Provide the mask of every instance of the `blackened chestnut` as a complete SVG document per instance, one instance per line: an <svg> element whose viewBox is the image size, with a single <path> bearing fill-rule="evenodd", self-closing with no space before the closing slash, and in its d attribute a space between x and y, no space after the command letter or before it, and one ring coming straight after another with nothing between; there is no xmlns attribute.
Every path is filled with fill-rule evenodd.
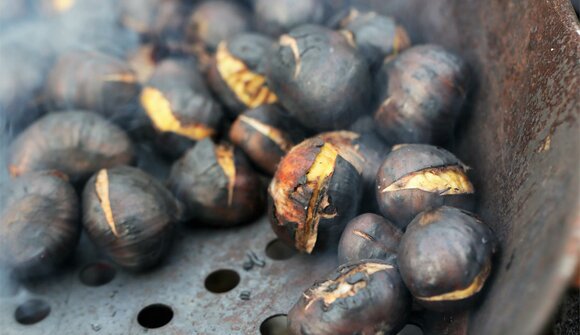
<svg viewBox="0 0 580 335"><path fill-rule="evenodd" d="M72 111L52 113L48 114L34 123L18 136L11 145L8 168L12 176L18 176L35 171L50 170L58 170L68 175L72 182L79 182L84 180L100 169L119 165L128 164L133 160L133 148L130 140L123 130L97 114L83 111Z"/></svg>
<svg viewBox="0 0 580 335"><path fill-rule="evenodd" d="M327 280L317 283L307 290L303 294L288 314L288 322L290 333L297 335L349 335L353 334L370 335L380 334L389 335L395 335L406 323L411 310L411 296L404 284L397 268L391 263L379 260L365 260L343 265L329 275Z"/></svg>
<svg viewBox="0 0 580 335"><path fill-rule="evenodd" d="M97 172L87 183L83 191L83 224L91 240L107 255L116 263L126 269L136 271L146 270L158 264L167 253L171 244L176 224L182 218L182 206L162 184L146 173L136 168L122 166L109 169L103 169Z"/></svg>
<svg viewBox="0 0 580 335"><path fill-rule="evenodd" d="M467 93L469 76L467 65L461 58L439 46L433 45L423 45L409 48L393 61L384 64L379 75L379 93L381 104L375 113L375 118L379 132L386 140L398 143L417 143L444 144L451 138L464 101Z"/></svg>
<svg viewBox="0 0 580 335"><path fill-rule="evenodd" d="M393 261L396 259L398 245L403 234L401 230L383 217L372 213L366 213L353 218L346 226L339 243L338 252L338 259L340 264L367 259L379 259Z"/></svg>
<svg viewBox="0 0 580 335"><path fill-rule="evenodd" d="M180 159L173 164L168 181L169 188L184 204L188 212L187 218L197 224L226 227L249 222L262 214L265 206L265 191L259 176L253 169L247 159L241 151L230 144L225 143L216 145L209 138L199 142Z"/></svg>
<svg viewBox="0 0 580 335"><path fill-rule="evenodd" d="M202 77L198 70L194 61L186 59L170 59L163 60L157 67L148 83L141 92L140 102L153 126L159 134L157 141L158 147L165 153L175 158L179 157L197 141L210 137L216 137L220 132L223 119L223 113L221 107L213 98L208 90Z"/></svg>
<svg viewBox="0 0 580 335"><path fill-rule="evenodd" d="M281 104L305 126L317 131L343 129L367 111L371 93L371 83L369 66L344 35L324 27L312 25L305 25L294 29L279 38L279 45L273 49L267 72L268 85L276 93Z"/></svg>
<svg viewBox="0 0 580 335"><path fill-rule="evenodd" d="M362 181L360 167L354 166L351 159L344 158L352 153L340 143L336 145L325 141L318 137L314 137L306 140L291 149L279 164L278 168L269 186L269 217L272 228L278 237L301 252L311 253L315 250L320 251L336 251L338 241L346 223L357 214L362 192Z"/></svg>
<svg viewBox="0 0 580 335"><path fill-rule="evenodd" d="M325 1L315 0L254 0L254 6L256 25L257 30L268 35L275 37L287 32L294 28L303 24L321 24L326 18L328 11Z"/></svg>
<svg viewBox="0 0 580 335"><path fill-rule="evenodd" d="M295 145L300 142L306 137L306 133L302 126L284 110L277 105L266 105L253 109L249 110L240 115L232 125L229 134L229 139L237 146L243 150L258 167L270 175L273 175L279 162L286 153Z"/></svg>
<svg viewBox="0 0 580 335"><path fill-rule="evenodd" d="M376 197L381 213L402 229L406 227L417 214L427 209L444 205L448 205L470 210L474 207L474 188L466 173L468 168L456 157L445 149L429 145L413 144L394 146L392 153L388 155L379 170L377 177Z"/></svg>
<svg viewBox="0 0 580 335"><path fill-rule="evenodd" d="M269 88L266 82L265 73L266 62L268 61L267 55L275 43L272 39L258 34L247 33L237 35L227 40L222 41L218 46L214 59L208 73L208 80L212 88L228 108L231 116L235 117L248 108L253 108L277 102L277 96Z"/></svg>
<svg viewBox="0 0 580 335"><path fill-rule="evenodd" d="M405 283L418 302L426 308L438 311L451 311L467 307L474 303L478 294L484 286L492 270L492 257L496 247L495 238L491 230L470 212L451 207L444 206L439 208L423 212L416 217L408 227L400 243L398 258L401 274Z"/></svg>
<svg viewBox="0 0 580 335"><path fill-rule="evenodd" d="M14 179L7 189L2 191L4 197L3 208L0 212L0 263L15 271L17 275L24 277L44 275L52 271L71 256L77 244L81 232L80 219L80 208L78 198L73 188L68 182L66 176L56 171L34 173Z"/></svg>

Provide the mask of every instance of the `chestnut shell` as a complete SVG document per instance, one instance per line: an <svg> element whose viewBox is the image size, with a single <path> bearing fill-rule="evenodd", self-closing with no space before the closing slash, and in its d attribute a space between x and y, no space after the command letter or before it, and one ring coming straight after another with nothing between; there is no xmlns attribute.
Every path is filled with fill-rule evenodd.
<svg viewBox="0 0 580 335"><path fill-rule="evenodd" d="M294 28L303 24L320 24L324 22L329 11L325 1L315 0L254 0L254 14L257 30L265 34L275 37L287 32Z"/></svg>

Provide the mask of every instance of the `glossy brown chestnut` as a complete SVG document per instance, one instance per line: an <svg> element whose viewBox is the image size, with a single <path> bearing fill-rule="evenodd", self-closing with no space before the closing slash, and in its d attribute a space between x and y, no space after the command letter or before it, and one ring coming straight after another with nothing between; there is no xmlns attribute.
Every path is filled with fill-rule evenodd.
<svg viewBox="0 0 580 335"><path fill-rule="evenodd" d="M328 14L328 10L325 1L315 0L254 0L254 8L256 24L256 29L265 34L275 37L287 32L294 28L304 24L322 24Z"/></svg>
<svg viewBox="0 0 580 335"><path fill-rule="evenodd" d="M18 176L35 171L50 170L58 170L68 175L72 182L76 183L84 180L100 169L119 165L128 164L133 160L133 148L130 140L123 130L94 113L81 111L51 113L35 122L19 135L11 145L8 168L12 176Z"/></svg>
<svg viewBox="0 0 580 335"><path fill-rule="evenodd" d="M338 241L346 223L357 214L362 192L362 180L360 167L354 166L351 152L343 145L326 142L317 136L306 140L291 149L281 161L269 187L269 218L273 229L278 237L301 252L311 253L315 250L320 251L336 251Z"/></svg>
<svg viewBox="0 0 580 335"><path fill-rule="evenodd" d="M408 49L393 61L384 64L378 77L379 93L381 104L375 113L375 118L379 132L386 140L398 143L417 143L444 144L451 138L464 101L468 90L468 68L466 64L461 58L439 46L433 45L422 45Z"/></svg>
<svg viewBox="0 0 580 335"><path fill-rule="evenodd" d="M33 173L16 179L3 190L3 207L0 211L0 263L15 271L17 275L25 277L42 275L50 272L72 255L78 241L81 229L80 222L80 208L77 195L64 174L54 171Z"/></svg>
<svg viewBox="0 0 580 335"><path fill-rule="evenodd" d="M456 156L444 149L429 145L413 144L394 146L393 151L386 158L379 170L377 177L376 197L381 213L403 230L416 215L427 209L447 205L472 210L474 203L474 188L466 173L468 168Z"/></svg>
<svg viewBox="0 0 580 335"><path fill-rule="evenodd" d="M219 44L213 61L208 73L209 84L227 107L230 115L234 118L246 109L277 103L277 96L271 91L266 82L265 71L267 56L275 42L269 38L258 34L250 33L243 33L223 41Z"/></svg>
<svg viewBox="0 0 580 335"><path fill-rule="evenodd" d="M317 131L343 129L367 111L371 93L371 78L368 64L344 35L324 27L312 25L303 25L280 37L278 46L273 49L267 72L268 85L276 93L281 104L305 126Z"/></svg>
<svg viewBox="0 0 580 335"><path fill-rule="evenodd" d="M240 115L232 125L230 129L229 136L230 141L244 151L254 163L262 170L271 175L275 173L277 165L284 155L296 144L300 142L306 137L306 133L302 126L284 110L277 105L265 105L254 109L249 110Z"/></svg>
<svg viewBox="0 0 580 335"><path fill-rule="evenodd" d="M418 215L409 226L402 239L399 247L398 262L403 280L417 301L426 308L438 311L450 311L468 307L473 304L475 298L482 289L492 270L492 257L495 250L495 238L491 230L470 212L447 206L426 211Z"/></svg>
<svg viewBox="0 0 580 335"><path fill-rule="evenodd" d="M198 71L194 61L186 59L170 59L163 60L158 66L148 83L141 92L140 102L151 123L159 135L156 140L160 150L174 158L179 157L197 141L210 137L216 137L220 132L223 120L223 113L219 104L215 102L207 88L202 76Z"/></svg>
<svg viewBox="0 0 580 335"><path fill-rule="evenodd" d="M288 322L290 333L297 335L349 335L353 334L368 335L382 334L387 335L394 335L404 326L411 311L411 296L404 284L397 268L392 263L379 260L365 260L343 265L329 275L327 280L317 283L307 290L303 294L288 314Z"/></svg>
<svg viewBox="0 0 580 335"><path fill-rule="evenodd" d="M91 240L107 255L116 263L126 269L136 271L146 270L159 263L167 253L171 244L176 224L182 217L182 206L163 185L152 177L139 169L125 166L108 169L103 169L97 172L87 183L83 191L83 224Z"/></svg>
<svg viewBox="0 0 580 335"><path fill-rule="evenodd" d="M245 223L255 219L262 214L265 206L265 191L259 176L253 169L247 159L241 151L226 143L216 145L209 138L199 142L179 160L173 164L168 181L169 188L184 204L188 212L188 219L196 223L226 227Z"/></svg>
<svg viewBox="0 0 580 335"><path fill-rule="evenodd" d="M403 234L401 230L383 217L372 213L365 213L354 218L347 224L339 242L338 251L338 259L340 264L367 259L379 259L393 261L396 259L398 245Z"/></svg>

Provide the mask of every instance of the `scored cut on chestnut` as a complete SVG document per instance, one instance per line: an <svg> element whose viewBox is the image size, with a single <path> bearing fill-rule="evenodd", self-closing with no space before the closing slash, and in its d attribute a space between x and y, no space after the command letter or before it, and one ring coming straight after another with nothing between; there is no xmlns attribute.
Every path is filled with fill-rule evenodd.
<svg viewBox="0 0 580 335"><path fill-rule="evenodd" d="M364 260L343 265L329 275L327 280L315 284L303 293L298 301L292 308L288 314L288 325L291 334L300 335L349 335L353 334L370 335L378 334L393 335L403 328L411 311L411 296L404 284L397 268L392 263L379 260Z"/></svg>
<svg viewBox="0 0 580 335"><path fill-rule="evenodd" d="M35 122L19 135L11 145L8 162L9 173L13 176L18 176L35 171L50 170L57 170L66 174L73 183L84 181L99 169L132 163L134 154L131 141L124 131L98 114L82 111L69 111L48 114Z"/></svg>
<svg viewBox="0 0 580 335"><path fill-rule="evenodd" d="M303 140L306 136L306 132L300 124L284 110L277 105L264 105L253 109L249 110L240 115L232 125L229 134L229 138L232 143L243 150L253 162L262 170L271 175L275 173L277 165L284 155L295 145Z"/></svg>
<svg viewBox="0 0 580 335"><path fill-rule="evenodd" d="M44 171L30 174L22 177L16 178L7 186L2 208L0 212L0 262L21 277L32 277L48 274L72 256L80 235L80 208L77 195L64 174L56 171Z"/></svg>
<svg viewBox="0 0 580 335"><path fill-rule="evenodd" d="M315 249L319 251L335 251L341 234L347 222L357 214L362 192L362 186L361 167L352 165L355 160L349 157L350 151L340 144L334 144L323 141L319 136L305 140L291 149L280 163L269 187L269 217L272 228L279 238L289 245L304 253L312 253Z"/></svg>
<svg viewBox="0 0 580 335"><path fill-rule="evenodd" d="M375 114L378 132L387 140L396 143L415 143L444 144L451 138L468 90L469 73L467 65L460 57L437 45L422 45L407 49L393 61L385 63L377 77L379 91L380 105Z"/></svg>
<svg viewBox="0 0 580 335"><path fill-rule="evenodd" d="M368 259L378 259L390 261L395 261L397 254L397 249L403 233L399 228L383 217L372 213L365 213L354 218L347 224L339 242L338 251L338 259L340 264Z"/></svg>
<svg viewBox="0 0 580 335"><path fill-rule="evenodd" d="M259 175L254 171L249 162L242 152L231 144L225 143L217 145L210 139L206 139L199 142L172 166L169 178L167 183L171 191L182 201L186 208L188 220L198 223L220 227L226 227L245 223L257 218L263 212L265 203L265 191Z"/></svg>
<svg viewBox="0 0 580 335"><path fill-rule="evenodd" d="M324 27L312 25L303 25L280 37L278 46L273 48L266 76L269 87L276 93L281 104L285 108L305 126L319 131L343 129L367 111L372 96L370 71L367 63L344 35Z"/></svg>
<svg viewBox="0 0 580 335"><path fill-rule="evenodd" d="M87 183L83 191L83 224L90 238L98 247L102 251L121 267L134 271L146 270L158 264L168 252L171 245L176 223L182 219L182 206L162 184L140 169L124 166L112 168L99 170Z"/></svg>
<svg viewBox="0 0 580 335"><path fill-rule="evenodd" d="M398 261L404 282L418 302L426 308L443 312L452 311L468 307L474 303L478 294L483 288L492 270L492 258L496 248L495 238L491 230L482 222L471 213L457 208L445 206L439 208L426 211L418 215L408 227L401 241L399 248Z"/></svg>
<svg viewBox="0 0 580 335"><path fill-rule="evenodd" d="M275 42L269 38L255 33L242 33L219 43L214 59L208 71L208 83L228 108L231 117L235 117L248 108L254 108L264 105L277 103L277 96L267 85L265 75L267 56Z"/></svg>
<svg viewBox="0 0 580 335"><path fill-rule="evenodd" d="M467 175L468 167L461 162L456 156L444 149L430 145L414 144L408 144L394 147L392 152L388 155L379 170L376 181L377 182L376 195L381 213L403 230L416 215L427 209L447 205L472 210L474 205L474 188Z"/></svg>
<svg viewBox="0 0 580 335"><path fill-rule="evenodd" d="M329 10L326 5L325 1L315 0L254 0L254 13L256 29L265 34L275 37L279 36L302 24L322 24L326 18Z"/></svg>

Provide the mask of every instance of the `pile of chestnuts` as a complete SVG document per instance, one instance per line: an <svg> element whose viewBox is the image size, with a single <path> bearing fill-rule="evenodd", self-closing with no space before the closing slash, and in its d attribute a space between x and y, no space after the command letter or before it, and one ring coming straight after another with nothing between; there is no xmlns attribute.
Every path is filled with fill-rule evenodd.
<svg viewBox="0 0 580 335"><path fill-rule="evenodd" d="M397 334L413 314L424 309L441 312L455 311L476 304L492 272L496 243L492 230L475 215L475 190L466 165L448 149L470 88L469 65L450 50L431 44L415 45L401 22L375 12L352 9L336 13L323 1L258 0L250 1L217 0L192 3L152 1L120 1L119 25L140 37L140 44L123 55L72 49L57 56L45 79L41 106L45 113L17 135L11 144L5 168L13 178L0 212L1 263L23 277L48 275L72 257L82 231L103 255L126 270L140 272L159 266L170 250L181 224L225 228L249 224L265 214L279 239L301 253L335 257L341 266L306 290L288 313L289 333L302 335ZM143 145L160 153L168 172L162 179L139 162Z"/></svg>

